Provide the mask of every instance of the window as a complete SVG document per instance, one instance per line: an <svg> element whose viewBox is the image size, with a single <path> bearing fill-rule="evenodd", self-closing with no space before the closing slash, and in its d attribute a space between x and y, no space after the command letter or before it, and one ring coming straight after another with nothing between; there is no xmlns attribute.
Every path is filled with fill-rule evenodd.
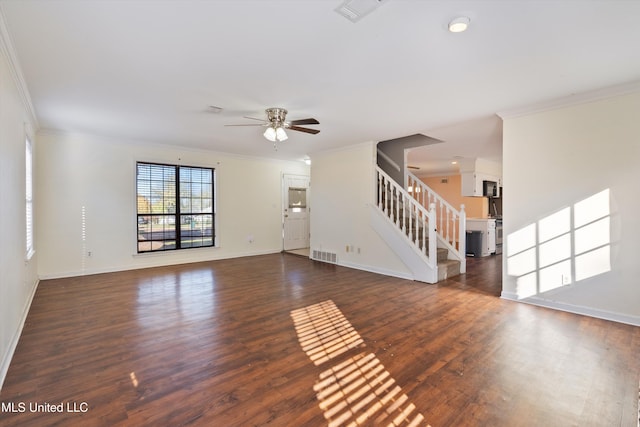
<svg viewBox="0 0 640 427"><path fill-rule="evenodd" d="M25 146L25 191L26 211L26 259L29 260L33 255L35 251L34 248L34 235L33 231L34 227L33 210L33 162L32 145L30 140L26 137Z"/></svg>
<svg viewBox="0 0 640 427"><path fill-rule="evenodd" d="M209 168L158 164L138 162L136 183L137 191L137 240L139 253L214 246L215 241L214 218L214 195L215 169Z"/></svg>
<svg viewBox="0 0 640 427"><path fill-rule="evenodd" d="M288 194L289 208L306 208L306 204L307 200L306 195L306 188L301 188L289 187Z"/></svg>

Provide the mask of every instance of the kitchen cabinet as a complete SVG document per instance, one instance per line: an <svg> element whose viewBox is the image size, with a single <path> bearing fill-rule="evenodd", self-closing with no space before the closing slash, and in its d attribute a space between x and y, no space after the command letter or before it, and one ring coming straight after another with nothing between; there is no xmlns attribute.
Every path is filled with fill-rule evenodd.
<svg viewBox="0 0 640 427"><path fill-rule="evenodd" d="M473 172L468 173L461 173L461 192L462 196L482 196L482 192L483 190L482 185L482 181L477 179L477 174Z"/></svg>
<svg viewBox="0 0 640 427"><path fill-rule="evenodd" d="M501 181L500 177L488 174L477 172L466 172L461 174L461 192L462 196L473 197L483 197L483 181L492 181L498 183L499 188L501 185Z"/></svg>
<svg viewBox="0 0 640 427"><path fill-rule="evenodd" d="M482 231L482 237L481 256L488 256L496 253L496 218L466 218L466 230L477 231Z"/></svg>

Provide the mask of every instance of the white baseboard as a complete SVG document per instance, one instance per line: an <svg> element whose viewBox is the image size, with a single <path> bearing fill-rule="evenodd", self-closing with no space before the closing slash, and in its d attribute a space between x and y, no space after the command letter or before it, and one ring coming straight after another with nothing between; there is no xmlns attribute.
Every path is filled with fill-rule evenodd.
<svg viewBox="0 0 640 427"><path fill-rule="evenodd" d="M70 271L39 275L40 280L56 279L98 274L109 273L167 266L220 260L236 258L281 253L280 249L274 250L254 251L250 252L234 253L202 259L189 260L181 259L174 259L169 262L158 262L150 264L131 265L116 267L96 269L96 268L79 271ZM162 254L154 253L147 255L143 255L135 254L134 257L144 257L146 256L161 259Z"/></svg>
<svg viewBox="0 0 640 427"><path fill-rule="evenodd" d="M0 392L5 379L12 359L16 349L24 327L32 303L40 281L38 279L34 285L24 309L22 315L19 325L13 336L9 346L2 358L2 362L0 365Z"/></svg>
<svg viewBox="0 0 640 427"><path fill-rule="evenodd" d="M518 301L519 301L518 298L517 294L512 292L505 292L504 289L501 293L501 298L509 300Z"/></svg>
<svg viewBox="0 0 640 427"><path fill-rule="evenodd" d="M514 301L567 312L626 324L636 326L640 326L640 316L629 315L597 309L590 307L580 306L554 301L552 301L536 297L531 297L524 299L518 299L516 294L502 291L501 298Z"/></svg>
<svg viewBox="0 0 640 427"><path fill-rule="evenodd" d="M350 262L339 262L338 265L359 270L373 273L392 277L409 280L414 280L413 276L409 273L402 272L374 267L368 265L364 265Z"/></svg>

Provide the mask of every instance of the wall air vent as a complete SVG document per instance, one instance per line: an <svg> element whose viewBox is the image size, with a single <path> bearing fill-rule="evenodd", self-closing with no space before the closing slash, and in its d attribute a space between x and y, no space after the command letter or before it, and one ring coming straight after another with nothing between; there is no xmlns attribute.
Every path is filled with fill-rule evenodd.
<svg viewBox="0 0 640 427"><path fill-rule="evenodd" d="M315 250L315 248L312 252L312 259L314 260L335 264L337 264L337 254L335 253L325 251Z"/></svg>
<svg viewBox="0 0 640 427"><path fill-rule="evenodd" d="M339 7L335 9L336 12L354 23L380 6L380 5L389 0L345 0Z"/></svg>

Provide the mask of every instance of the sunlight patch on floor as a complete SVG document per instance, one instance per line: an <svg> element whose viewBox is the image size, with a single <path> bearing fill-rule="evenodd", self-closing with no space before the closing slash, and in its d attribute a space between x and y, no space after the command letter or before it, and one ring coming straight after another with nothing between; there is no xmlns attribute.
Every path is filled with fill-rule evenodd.
<svg viewBox="0 0 640 427"><path fill-rule="evenodd" d="M338 363L320 373L314 388L320 407L331 427L345 426L350 427L369 425L405 426L410 427L427 425L419 412L374 354L362 352ZM331 300L323 302L292 311L291 315L301 348L317 367L352 349L359 347L366 347L363 340L347 319Z"/></svg>
<svg viewBox="0 0 640 427"><path fill-rule="evenodd" d="M319 365L343 353L364 343L362 339L352 326L332 301L327 301L296 310L291 312L300 345L315 365Z"/></svg>
<svg viewBox="0 0 640 427"><path fill-rule="evenodd" d="M320 406L329 422L329 426L360 426L369 424L395 426L414 426L423 425L424 416L416 411L413 405L378 359L372 354L361 353L321 373L319 379L314 387Z"/></svg>

